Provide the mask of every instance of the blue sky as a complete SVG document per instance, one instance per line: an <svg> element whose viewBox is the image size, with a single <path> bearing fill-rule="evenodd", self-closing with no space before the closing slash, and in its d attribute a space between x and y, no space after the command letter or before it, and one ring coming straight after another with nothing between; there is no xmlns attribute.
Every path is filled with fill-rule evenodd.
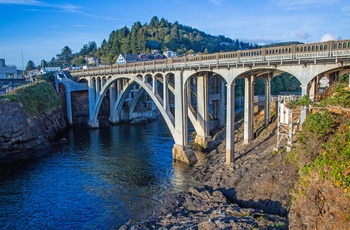
<svg viewBox="0 0 350 230"><path fill-rule="evenodd" d="M22 69L22 52L24 67L30 59L38 66L42 59L48 60L60 53L63 47L67 45L75 52L79 52L82 47L90 41L95 41L99 48L103 39L107 40L111 32L125 26L131 27L134 22L139 21L143 24L148 23L153 16L166 19L172 23L177 21L181 24L187 25L213 35L221 35L246 42L264 44L276 42L297 41L308 43L317 42L327 38L340 39L350 39L350 0L248 0L244 1L228 0L159 0L145 1L89 0L85 1L79 0L0 0L0 57L5 59L8 65L13 64Z"/></svg>

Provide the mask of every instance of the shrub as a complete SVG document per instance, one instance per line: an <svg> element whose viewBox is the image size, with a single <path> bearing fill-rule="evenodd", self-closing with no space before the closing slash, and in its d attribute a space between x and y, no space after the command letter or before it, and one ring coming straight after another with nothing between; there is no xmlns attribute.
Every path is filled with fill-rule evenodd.
<svg viewBox="0 0 350 230"><path fill-rule="evenodd" d="M27 113L32 117L39 116L53 109L58 107L60 103L59 99L55 91L52 86L48 83L44 82L39 83L35 84L22 89L17 90L16 93L19 101L23 106Z"/></svg>

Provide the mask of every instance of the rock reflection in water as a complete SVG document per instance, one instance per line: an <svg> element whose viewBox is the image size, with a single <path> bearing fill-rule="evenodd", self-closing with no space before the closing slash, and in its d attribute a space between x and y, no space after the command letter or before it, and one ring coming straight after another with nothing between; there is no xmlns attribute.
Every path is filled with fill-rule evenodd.
<svg viewBox="0 0 350 230"><path fill-rule="evenodd" d="M180 162L173 162L171 155L173 140L163 120L159 120L149 124L138 126L120 125L96 130L82 129L74 129L70 130L62 136L68 140L64 143L47 153L43 157L18 168L8 169L6 174L12 176L0 177L0 229L43 229L47 228L70 229L109 229L118 227L130 219L141 219L153 213L163 198L171 193L180 192L195 184L188 173L189 166Z"/></svg>

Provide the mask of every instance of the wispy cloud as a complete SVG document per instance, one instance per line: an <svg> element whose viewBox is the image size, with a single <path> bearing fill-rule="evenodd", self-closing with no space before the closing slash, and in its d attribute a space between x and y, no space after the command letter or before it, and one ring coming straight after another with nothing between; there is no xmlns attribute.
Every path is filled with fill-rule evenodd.
<svg viewBox="0 0 350 230"><path fill-rule="evenodd" d="M75 13L85 13L82 11L83 7L77 5L67 4L50 4L43 1L33 0L0 0L0 6L1 4L12 5L22 5L31 6L44 7L56 9L64 12ZM36 9L32 9L30 10L34 10Z"/></svg>
<svg viewBox="0 0 350 230"><path fill-rule="evenodd" d="M281 0L276 3L274 0L273 3L282 8L288 11L291 10L302 10L308 8L312 6L316 7L319 6L329 5L339 1L340 0L296 0L292 1L288 0Z"/></svg>
<svg viewBox="0 0 350 230"><path fill-rule="evenodd" d="M46 5L45 3L40 1L34 0L0 0L0 4L17 5L26 5L39 6Z"/></svg>
<svg viewBox="0 0 350 230"><path fill-rule="evenodd" d="M221 5L223 1L224 0L210 0L210 2L216 5Z"/></svg>

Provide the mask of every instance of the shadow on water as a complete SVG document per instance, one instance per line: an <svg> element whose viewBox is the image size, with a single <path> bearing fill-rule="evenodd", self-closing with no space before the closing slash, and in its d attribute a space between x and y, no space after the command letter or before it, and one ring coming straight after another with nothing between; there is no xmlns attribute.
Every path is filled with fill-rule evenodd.
<svg viewBox="0 0 350 230"><path fill-rule="evenodd" d="M160 119L152 123L139 126L120 125L93 130L82 128L70 129L57 138L65 138L66 142L59 142L50 149L40 150L39 157L27 160L21 163L11 164L1 169L0 182L0 229L95 229L112 229L120 226L130 219L140 220L152 214L165 197L170 194L183 191L195 183L189 174L190 166L172 161L171 150L174 143L164 121Z"/></svg>

